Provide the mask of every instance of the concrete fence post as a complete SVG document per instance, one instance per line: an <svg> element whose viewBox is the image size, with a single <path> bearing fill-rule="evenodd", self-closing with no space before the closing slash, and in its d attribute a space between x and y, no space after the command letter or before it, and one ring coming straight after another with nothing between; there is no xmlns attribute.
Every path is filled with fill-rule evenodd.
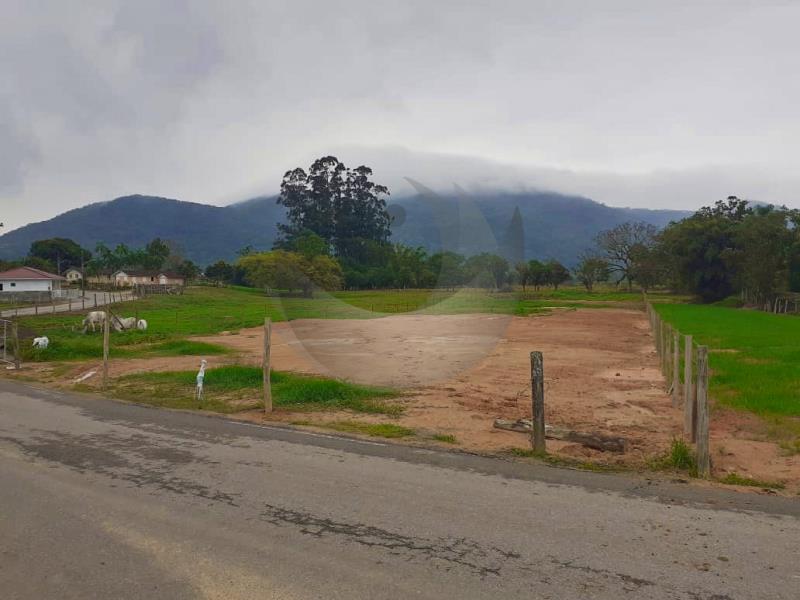
<svg viewBox="0 0 800 600"><path fill-rule="evenodd" d="M532 447L535 452L546 452L544 405L543 356L542 353L534 351L530 353L531 367L532 407Z"/></svg>

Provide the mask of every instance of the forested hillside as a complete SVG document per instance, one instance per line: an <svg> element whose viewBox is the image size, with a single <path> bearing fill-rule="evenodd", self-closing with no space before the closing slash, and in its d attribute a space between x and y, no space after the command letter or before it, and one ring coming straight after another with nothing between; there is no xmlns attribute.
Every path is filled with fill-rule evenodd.
<svg viewBox="0 0 800 600"><path fill-rule="evenodd" d="M468 255L484 251L495 252L500 251L515 208L519 207L523 225L525 258L553 258L572 265L580 252L591 245L596 233L626 221L644 221L661 227L688 214L680 211L658 211L609 207L584 198L548 193L525 192L487 194L462 197L444 196L433 199L416 196L393 199L391 211L396 217L391 240L436 251L443 247ZM113 246L119 243L140 248L156 237L177 243L187 258L204 265L219 259L231 260L239 249L248 246L258 249L269 249L277 235L277 224L284 218L284 208L276 204L276 196L265 196L224 207L219 207L158 197L133 195L72 210L46 221L30 224L0 237L0 258L11 259L26 255L33 241L55 237L69 238L90 249L100 242Z"/></svg>

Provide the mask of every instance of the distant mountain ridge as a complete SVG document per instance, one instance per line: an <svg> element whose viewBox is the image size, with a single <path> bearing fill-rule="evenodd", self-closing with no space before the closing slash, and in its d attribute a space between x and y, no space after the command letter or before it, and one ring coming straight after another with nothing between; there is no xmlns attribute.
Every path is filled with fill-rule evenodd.
<svg viewBox="0 0 800 600"><path fill-rule="evenodd" d="M456 197L447 194L433 199L413 196L392 200L392 212L398 216L391 240L435 251L444 248L470 254L486 251L499 252L515 208L519 207L524 229L524 249L526 258L555 258L567 264L574 263L578 254L591 245L597 233L624 221L641 220L660 227L690 214L683 211L636 209L609 207L586 198L541 192L507 193L500 192ZM220 259L233 260L238 249L250 245L257 249L270 249L277 235L277 224L284 219L285 210L276 203L276 196L263 196L222 207L151 196L131 195L74 209L48 220L30 224L0 236L0 259L24 257L33 241L54 237L69 237L90 250L100 241L112 246L120 243L139 248L155 237L176 242L187 257L203 266Z"/></svg>

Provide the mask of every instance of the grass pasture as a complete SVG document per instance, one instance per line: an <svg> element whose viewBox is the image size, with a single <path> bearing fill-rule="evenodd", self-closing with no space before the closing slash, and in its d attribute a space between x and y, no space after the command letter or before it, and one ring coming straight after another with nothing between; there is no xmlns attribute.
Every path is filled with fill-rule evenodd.
<svg viewBox="0 0 800 600"><path fill-rule="evenodd" d="M390 314L417 312L424 314L449 314L486 313L528 315L545 312L553 308L602 307L639 304L642 295L604 286L591 294L575 286L553 290L495 293L482 290L386 290L322 293L313 298L265 296L260 290L238 287L191 287L182 296L158 295L114 305L111 309L120 316L136 315L148 321L148 332L112 332L111 357L125 358L225 353L225 348L185 341L186 336L215 334L261 325L266 315L276 322L303 318L356 319L374 318ZM101 357L103 336L100 332L81 334L81 313L21 317L19 321L24 338L47 335L52 345L46 350L34 351L27 343L23 345L23 361L81 360Z"/></svg>
<svg viewBox="0 0 800 600"><path fill-rule="evenodd" d="M124 398L156 406L183 409L194 409L201 408L218 412L229 413L261 407L262 373L261 368L236 365L230 365L207 370L204 382L204 401L200 406L195 399L196 371L147 372L123 376L114 383L113 393ZM270 378L274 407L298 411L323 410L350 410L356 412L394 416L400 414L402 406L388 401L399 396L395 390L354 384L340 380L273 371Z"/></svg>
<svg viewBox="0 0 800 600"><path fill-rule="evenodd" d="M661 316L684 334L692 334L696 343L709 346L709 362L712 375L710 382L710 393L719 402L732 407L749 411L763 416L800 417L800 317L708 305L664 304L656 307Z"/></svg>

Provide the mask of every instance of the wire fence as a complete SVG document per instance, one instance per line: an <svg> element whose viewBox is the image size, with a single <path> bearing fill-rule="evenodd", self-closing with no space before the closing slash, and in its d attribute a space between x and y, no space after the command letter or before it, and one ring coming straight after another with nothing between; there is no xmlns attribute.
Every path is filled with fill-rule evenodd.
<svg viewBox="0 0 800 600"><path fill-rule="evenodd" d="M709 407L708 400L709 378L708 347L694 343L692 335L684 334L662 319L651 303L645 300L645 306L666 386L666 391L670 394L673 408L683 408L683 433L688 442L695 443L699 476L708 477L711 471L709 441Z"/></svg>

